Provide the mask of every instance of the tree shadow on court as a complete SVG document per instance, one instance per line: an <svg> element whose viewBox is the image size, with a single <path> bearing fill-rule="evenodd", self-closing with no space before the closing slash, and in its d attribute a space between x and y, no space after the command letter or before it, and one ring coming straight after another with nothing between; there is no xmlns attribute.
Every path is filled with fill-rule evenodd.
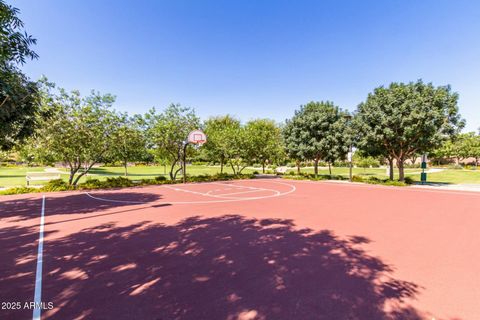
<svg viewBox="0 0 480 320"><path fill-rule="evenodd" d="M17 226L15 227L0 227L0 302L4 303L11 302L21 302L23 307L23 302L28 302L33 300L38 244L38 228ZM0 319L27 319L32 317L32 310L16 310L3 306L0 310Z"/></svg>
<svg viewBox="0 0 480 320"><path fill-rule="evenodd" d="M114 200L116 201L105 201L94 199L83 193L71 193L60 196L47 196L46 201L45 212L46 216L61 214L63 215L76 214L100 213L109 209L142 204L148 205L155 201L161 200L162 196L159 194L136 192L128 192L122 190L118 192L113 191L109 192L97 192L93 193L94 197ZM42 200L40 195L35 195L24 198L8 200L4 201L0 198L0 219L12 218L12 221L21 221L40 217Z"/></svg>
<svg viewBox="0 0 480 320"><path fill-rule="evenodd" d="M408 300L414 298L419 288L416 284L392 278L393 269L378 258L368 255L362 247L370 241L360 236L341 239L329 231L314 232L308 229L296 229L291 220L270 219L258 220L236 215L229 215L212 218L191 217L175 225L153 224L147 221L126 227L117 227L113 224L106 224L49 242L45 246L45 261L43 301L53 301L55 308L44 313L44 319L70 319L83 317L90 319L193 319L259 320L322 319L363 319L367 320L386 319L422 319L418 312L408 305Z"/></svg>

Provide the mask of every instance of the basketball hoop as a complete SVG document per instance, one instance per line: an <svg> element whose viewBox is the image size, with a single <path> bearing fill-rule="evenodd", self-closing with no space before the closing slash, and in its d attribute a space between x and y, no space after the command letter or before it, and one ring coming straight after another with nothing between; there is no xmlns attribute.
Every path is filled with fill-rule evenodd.
<svg viewBox="0 0 480 320"><path fill-rule="evenodd" d="M183 182L186 183L186 151L188 144L192 144L196 150L197 149L201 147L207 140L207 136L206 135L203 131L199 130L192 130L188 135L187 140L183 142Z"/></svg>
<svg viewBox="0 0 480 320"><path fill-rule="evenodd" d="M195 145L196 147L200 147L201 146L207 141L207 137L203 131L199 130L195 130L190 132L187 139L188 143Z"/></svg>

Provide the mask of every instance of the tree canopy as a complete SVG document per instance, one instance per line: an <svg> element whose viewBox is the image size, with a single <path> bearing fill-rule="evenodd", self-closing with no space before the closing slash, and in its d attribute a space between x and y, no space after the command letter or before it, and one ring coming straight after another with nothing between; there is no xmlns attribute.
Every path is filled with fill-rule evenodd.
<svg viewBox="0 0 480 320"><path fill-rule="evenodd" d="M328 101L324 102L310 102L296 111L292 119L287 120L284 131L285 146L288 154L297 159L310 160L314 160L314 171L316 176L318 173L318 164L319 160L323 160L327 162L332 163L336 160L344 158L348 150L348 144L349 138L347 130L348 113L342 110L331 102Z"/></svg>
<svg viewBox="0 0 480 320"><path fill-rule="evenodd" d="M169 174L171 179L175 180L179 172L184 168L181 160L183 155L184 144L190 131L198 129L200 125L200 120L193 109L176 104L171 104L161 113L157 113L155 109L151 109L145 116L147 124L147 136L151 140L152 146L161 157L170 161L170 170ZM181 168L176 169L177 164Z"/></svg>
<svg viewBox="0 0 480 320"><path fill-rule="evenodd" d="M379 151L383 154L396 160L399 171L399 180L404 181L404 161L415 153L426 153L436 148L449 137L459 132L464 123L458 112L458 94L452 92L449 86L434 87L431 83L425 84L421 80L407 84L401 83L393 83L386 87L379 87L369 94L366 100L358 106L355 117L355 129L357 133L357 139L358 147L368 150Z"/></svg>
<svg viewBox="0 0 480 320"><path fill-rule="evenodd" d="M50 157L67 164L70 169L69 184L76 185L81 177L87 173L96 164L106 159L109 151L115 147L112 138L116 129L117 117L111 107L116 98L109 94L101 94L93 90L89 96L84 97L77 91L68 92L61 88L56 90L55 85L44 81L42 87L41 105L43 110L51 115L48 119L39 119L41 125L32 141L40 146L40 150L48 151Z"/></svg>
<svg viewBox="0 0 480 320"><path fill-rule="evenodd" d="M141 119L138 117L131 117L126 114L119 114L115 122L115 127L111 138L113 147L109 151L109 158L114 161L119 161L123 164L126 177L128 174L128 161L140 161L145 158L146 150L146 138L141 127Z"/></svg>
<svg viewBox="0 0 480 320"><path fill-rule="evenodd" d="M267 119L257 119L248 122L245 127L246 132L245 137L248 141L245 141L249 144L248 149L251 150L250 161L262 164L262 170L265 174L265 166L268 161L273 162L281 158L283 154L283 148L281 131L277 124L273 120Z"/></svg>
<svg viewBox="0 0 480 320"><path fill-rule="evenodd" d="M18 18L19 10L7 4L3 1L0 1L0 150L9 150L29 136L33 134L35 127L39 108L38 101L37 87L36 83L31 81L19 70L18 65L25 63L27 59L35 59L39 56L30 48L36 43L36 40L25 32L23 22Z"/></svg>
<svg viewBox="0 0 480 320"><path fill-rule="evenodd" d="M234 155L234 149L235 135L239 134L241 127L240 121L229 115L222 116L213 117L205 121L204 126L206 135L208 136L207 142L203 147L209 160L220 163L222 174L224 166Z"/></svg>

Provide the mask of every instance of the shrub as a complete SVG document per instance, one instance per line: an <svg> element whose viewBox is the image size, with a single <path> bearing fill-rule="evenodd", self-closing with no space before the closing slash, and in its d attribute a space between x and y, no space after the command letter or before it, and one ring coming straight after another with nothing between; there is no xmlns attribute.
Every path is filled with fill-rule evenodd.
<svg viewBox="0 0 480 320"><path fill-rule="evenodd" d="M404 164L404 167L407 168L420 168L421 166L421 164L420 163L417 163L413 164Z"/></svg>
<svg viewBox="0 0 480 320"><path fill-rule="evenodd" d="M380 164L378 160L374 158L369 156L370 157L363 157L357 160L356 162L357 166L362 168L379 167L380 165Z"/></svg>
<svg viewBox="0 0 480 320"><path fill-rule="evenodd" d="M449 169L462 169L464 168L460 165L456 164L451 164L447 166Z"/></svg>
<svg viewBox="0 0 480 320"><path fill-rule="evenodd" d="M104 182L100 181L97 179L90 179L85 182L78 185L78 188L82 190L85 189L98 189L104 187Z"/></svg>
<svg viewBox="0 0 480 320"><path fill-rule="evenodd" d="M206 161L192 161L192 165L207 165L210 164Z"/></svg>
<svg viewBox="0 0 480 320"><path fill-rule="evenodd" d="M1 191L0 190L0 195L12 195L19 194L30 193L39 192L39 189L28 187L14 187L16 188L11 188Z"/></svg>
<svg viewBox="0 0 480 320"><path fill-rule="evenodd" d="M39 192L60 191L73 190L77 189L81 190L90 189L102 189L128 187L140 185L171 184L181 183L181 180L167 180L164 176L160 176L153 179L143 179L135 182L124 177L113 177L107 178L104 182L97 179L90 179L83 183L79 184L75 187L69 185L64 181L60 179L52 180L41 188L22 187L12 188L0 191L0 195L9 195L18 194ZM220 181L224 180L243 179L249 179L254 178L254 174L240 174L236 175L224 173L223 174L192 176L187 176L187 181L192 182Z"/></svg>
<svg viewBox="0 0 480 320"><path fill-rule="evenodd" d="M411 177L408 176L404 178L404 182L409 185L413 184L414 183L414 179Z"/></svg>
<svg viewBox="0 0 480 320"><path fill-rule="evenodd" d="M71 190L74 188L73 187L67 184L64 180L60 179L56 179L48 181L48 183L41 188L41 191L49 192L52 191L62 191Z"/></svg>
<svg viewBox="0 0 480 320"><path fill-rule="evenodd" d="M407 182L407 178L405 182L395 181L397 180L382 179L375 177L363 177L355 175L351 178L353 182L358 182L370 184L390 185L391 186L406 186L409 184L413 183L413 180L409 177L407 177L409 182Z"/></svg>

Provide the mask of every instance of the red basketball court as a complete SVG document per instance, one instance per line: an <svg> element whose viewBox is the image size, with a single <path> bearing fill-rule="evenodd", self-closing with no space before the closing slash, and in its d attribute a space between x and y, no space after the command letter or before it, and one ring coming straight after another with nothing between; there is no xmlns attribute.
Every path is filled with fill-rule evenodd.
<svg viewBox="0 0 480 320"><path fill-rule="evenodd" d="M287 319L480 319L480 194L476 193L324 182L295 181L278 179L255 179L223 182L153 186L104 191L52 193L24 195L0 197L0 300L2 304L0 319L93 319L224 319L228 320ZM35 314L32 308L28 308L30 302L44 302L43 309Z"/></svg>

